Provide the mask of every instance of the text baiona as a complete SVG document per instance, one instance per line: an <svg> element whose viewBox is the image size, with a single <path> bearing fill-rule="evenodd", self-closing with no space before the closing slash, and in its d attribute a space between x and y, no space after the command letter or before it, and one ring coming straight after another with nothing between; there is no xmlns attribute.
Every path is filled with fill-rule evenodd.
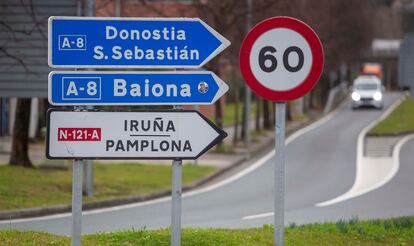
<svg viewBox="0 0 414 246"><path fill-rule="evenodd" d="M176 96L185 97L191 97L191 89L190 85L185 83L180 85L164 83L150 83L150 79L145 79L143 84L138 82L128 84L126 80L122 79L114 79L114 87L113 85L114 91L114 96L125 96L127 95L133 97L151 97L149 96L159 97L163 96L170 97L178 97Z"/></svg>

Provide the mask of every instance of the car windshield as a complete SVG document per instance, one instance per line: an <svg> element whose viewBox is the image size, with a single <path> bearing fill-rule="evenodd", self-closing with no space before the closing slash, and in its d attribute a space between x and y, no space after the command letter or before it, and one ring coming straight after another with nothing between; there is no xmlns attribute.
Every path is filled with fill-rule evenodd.
<svg viewBox="0 0 414 246"><path fill-rule="evenodd" d="M359 84L355 86L356 90L376 90L378 89L378 85L376 84L368 83L370 84Z"/></svg>

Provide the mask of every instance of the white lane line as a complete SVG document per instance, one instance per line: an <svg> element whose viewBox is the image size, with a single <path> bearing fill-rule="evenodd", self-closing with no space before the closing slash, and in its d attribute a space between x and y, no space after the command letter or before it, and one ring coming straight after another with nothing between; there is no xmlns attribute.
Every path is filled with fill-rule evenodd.
<svg viewBox="0 0 414 246"><path fill-rule="evenodd" d="M353 186L345 193L333 199L315 204L316 207L321 207L328 206L354 198L379 188L391 180L398 171L399 163L399 150L401 147L401 141L395 146L392 158L382 157L377 158L371 157L364 157L364 140L366 133L378 123L384 119L404 100L401 98L395 102L377 119L372 122L359 133L357 145L356 176ZM398 150L398 153L394 152Z"/></svg>
<svg viewBox="0 0 414 246"><path fill-rule="evenodd" d="M264 164L272 158L273 158L275 154L274 150L272 150L269 152L247 168L242 170L234 175L220 182L218 182L207 187L184 193L182 197L186 197L196 195L213 190L235 181L235 180L239 179L255 170ZM326 122L332 118L337 111L337 109L330 114L327 115L315 122L295 132L286 139L286 146L292 142L304 134L318 127Z"/></svg>
<svg viewBox="0 0 414 246"><path fill-rule="evenodd" d="M387 172L386 176L381 182L376 184L378 188L384 185L395 176L395 175L398 171L400 161L399 156L400 158L400 151L403 145L407 142L414 138L414 134L410 134L398 141L393 150L393 156L392 160L394 164L392 169L388 172ZM241 219L248 220L274 216L274 212L266 212L268 213L263 213L245 216ZM380 163L376 162L375 161L374 165L377 169ZM327 206L329 205L324 205ZM319 206L322 207L324 206Z"/></svg>
<svg viewBox="0 0 414 246"><path fill-rule="evenodd" d="M403 101L400 99L393 104L376 120L363 129L358 136L357 157L357 174L353 187L345 194L329 201L314 205L320 207L331 205L352 198L350 195L361 195L365 193L378 188L386 184L390 180L391 180L398 171L400 150L403 145L409 140L414 137L414 134L405 137L396 144L393 150L393 156L392 165L388 165L387 158L370 158L369 162L358 162L358 160L362 160L363 156L363 143L365 134L378 122L385 118ZM265 213L255 214L241 217L246 220L273 216L274 212L267 212ZM381 173L384 178L377 182L375 178L369 177L373 173ZM371 190L365 189L358 189L362 185L367 186ZM364 191L364 193L354 193L355 190L359 192ZM369 186L370 183L374 183L374 186ZM392 167L387 169L387 166ZM370 168L363 168L367 166ZM364 175L360 174L364 172ZM365 177L362 181L362 177Z"/></svg>
<svg viewBox="0 0 414 246"><path fill-rule="evenodd" d="M242 170L234 175L228 178L217 183L215 183L209 186L192 191L190 191L183 193L183 197L187 197L196 195L213 190L228 184L237 180L250 173L264 164L274 156L274 151L272 150L265 155L247 168ZM166 202L171 200L170 196L166 197L160 198L153 200L135 203L105 208L91 210L82 212L82 215L89 215L116 211L126 209L133 208L150 205L158 203ZM338 108L331 112L320 119L309 125L296 131L286 139L286 144L289 144L304 134L311 131L316 128L333 118L340 108L339 106ZM4 221L0 221L0 225L5 224L27 222L44 220L57 219L62 218L71 217L71 213L63 213L61 214L50 215L44 216L31 218L15 219Z"/></svg>

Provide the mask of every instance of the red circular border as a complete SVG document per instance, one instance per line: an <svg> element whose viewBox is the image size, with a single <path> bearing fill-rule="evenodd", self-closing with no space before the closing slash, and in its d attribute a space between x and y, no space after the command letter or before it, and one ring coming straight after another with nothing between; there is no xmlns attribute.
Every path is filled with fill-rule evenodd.
<svg viewBox="0 0 414 246"><path fill-rule="evenodd" d="M242 74L250 88L258 95L266 99L280 102L293 100L305 95L306 93L310 91L319 79L322 72L324 55L322 45L317 35L308 25L301 21L290 17L273 17L258 23L246 36L241 46L239 58L240 68ZM289 90L283 91L278 91L272 90L262 85L253 74L250 65L250 53L253 45L258 38L265 32L277 28L287 28L298 32L308 43L311 49L312 55L312 65L309 73L305 79L297 86Z"/></svg>

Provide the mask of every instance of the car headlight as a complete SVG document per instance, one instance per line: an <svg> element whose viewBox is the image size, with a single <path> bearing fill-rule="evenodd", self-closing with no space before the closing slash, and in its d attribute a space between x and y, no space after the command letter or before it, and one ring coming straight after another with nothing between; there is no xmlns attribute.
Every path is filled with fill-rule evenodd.
<svg viewBox="0 0 414 246"><path fill-rule="evenodd" d="M381 101L382 99L382 93L380 92L376 92L375 94L374 92L373 99L376 101Z"/></svg>
<svg viewBox="0 0 414 246"><path fill-rule="evenodd" d="M352 100L357 101L359 101L361 99L361 95L360 97L359 93L355 92L354 91L351 95Z"/></svg>

